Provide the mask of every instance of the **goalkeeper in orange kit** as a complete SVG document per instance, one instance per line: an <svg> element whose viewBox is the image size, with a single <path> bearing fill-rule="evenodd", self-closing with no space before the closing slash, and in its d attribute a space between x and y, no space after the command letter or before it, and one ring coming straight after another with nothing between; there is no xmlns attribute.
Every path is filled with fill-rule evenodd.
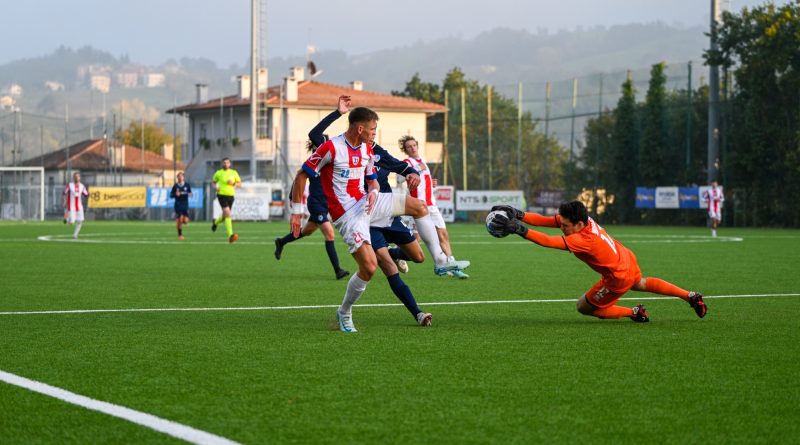
<svg viewBox="0 0 800 445"><path fill-rule="evenodd" d="M498 214L487 226L492 236L501 237L514 233L544 247L569 251L602 276L577 302L577 310L583 314L605 319L631 318L634 322L649 322L649 317L644 306L640 304L631 308L616 305L619 298L629 290L648 292L681 298L689 304L701 319L706 315L707 309L701 293L682 289L659 278L643 277L634 253L614 239L588 215L587 208L580 202L574 201L560 205L557 216L547 216L519 210L509 206L494 206L491 211L500 210L506 213L508 217ZM551 236L529 229L523 223L535 226L560 228L564 236Z"/></svg>

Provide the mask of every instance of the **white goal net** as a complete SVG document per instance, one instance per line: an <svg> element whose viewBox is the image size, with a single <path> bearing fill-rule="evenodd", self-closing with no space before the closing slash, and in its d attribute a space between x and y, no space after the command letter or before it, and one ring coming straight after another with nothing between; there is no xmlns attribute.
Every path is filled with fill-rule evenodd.
<svg viewBox="0 0 800 445"><path fill-rule="evenodd" d="M40 167L0 167L0 220L44 220L45 212L44 168Z"/></svg>

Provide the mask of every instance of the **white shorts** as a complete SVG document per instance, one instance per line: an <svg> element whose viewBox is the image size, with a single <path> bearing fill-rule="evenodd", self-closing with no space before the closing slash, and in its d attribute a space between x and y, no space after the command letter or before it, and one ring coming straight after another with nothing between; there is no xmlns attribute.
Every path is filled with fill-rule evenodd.
<svg viewBox="0 0 800 445"><path fill-rule="evenodd" d="M69 210L68 212L67 221L71 224L73 224L79 221L84 221L84 213L83 209L79 210Z"/></svg>
<svg viewBox="0 0 800 445"><path fill-rule="evenodd" d="M372 227L389 227L392 223L393 217L405 214L405 207L406 195L403 193L378 193L377 199L370 215L370 220L369 225Z"/></svg>
<svg viewBox="0 0 800 445"><path fill-rule="evenodd" d="M437 205L432 205L427 207L429 214L430 215L435 227L438 229L445 229L446 227L445 222L439 209Z"/></svg>
<svg viewBox="0 0 800 445"><path fill-rule="evenodd" d="M366 205L366 196L360 200L333 223L334 227L337 229L347 245L350 253L354 253L360 248L363 243L371 244L369 225L369 216L365 213Z"/></svg>
<svg viewBox="0 0 800 445"><path fill-rule="evenodd" d="M709 210L708 214L710 219L721 221L721 210Z"/></svg>
<svg viewBox="0 0 800 445"><path fill-rule="evenodd" d="M427 206L429 214L434 225L438 229L445 229L446 227L445 222L437 205ZM416 223L413 217L407 216L403 216L401 219L404 225L414 232L417 233L416 227Z"/></svg>

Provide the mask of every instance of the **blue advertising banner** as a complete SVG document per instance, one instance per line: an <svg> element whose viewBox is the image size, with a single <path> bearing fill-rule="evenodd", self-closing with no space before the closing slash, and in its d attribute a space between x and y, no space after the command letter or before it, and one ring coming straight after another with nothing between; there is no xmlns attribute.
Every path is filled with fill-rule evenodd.
<svg viewBox="0 0 800 445"><path fill-rule="evenodd" d="M151 208L174 208L174 199L169 197L171 188L161 187L148 187L146 197L146 207ZM202 187L198 187L196 188L192 188L192 194L189 199L189 208L203 208L204 196L204 191Z"/></svg>
<svg viewBox="0 0 800 445"><path fill-rule="evenodd" d="M636 187L636 201L635 208L656 208L656 189L654 188Z"/></svg>
<svg viewBox="0 0 800 445"><path fill-rule="evenodd" d="M699 188L695 186L696 187L679 187L679 192L680 208L692 209L696 209L700 208L699 202L700 200Z"/></svg>

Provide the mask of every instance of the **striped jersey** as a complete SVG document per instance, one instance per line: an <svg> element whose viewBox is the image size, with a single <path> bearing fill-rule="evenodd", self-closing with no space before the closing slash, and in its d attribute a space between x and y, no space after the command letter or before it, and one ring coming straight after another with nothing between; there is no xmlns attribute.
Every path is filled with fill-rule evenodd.
<svg viewBox="0 0 800 445"><path fill-rule="evenodd" d="M343 214L357 203L365 194L364 183L365 179L376 179L377 175L374 167L374 155L371 145L363 143L356 147L350 146L343 134L332 138L321 145L303 164L304 171L310 176L319 176L323 191L328 203L329 212L333 221L338 220Z"/></svg>
<svg viewBox="0 0 800 445"><path fill-rule="evenodd" d="M708 212L719 213L721 205L724 200L723 194L720 188L711 186L704 194L704 198L707 200L708 206Z"/></svg>
<svg viewBox="0 0 800 445"><path fill-rule="evenodd" d="M412 167L419 172L420 180L419 186L415 189L409 190L409 194L414 197L424 201L429 206L436 204L433 189L432 179L430 171L422 158L408 158L404 160Z"/></svg>
<svg viewBox="0 0 800 445"><path fill-rule="evenodd" d="M63 193L67 198L67 203L66 210L71 211L79 211L83 210L83 206L81 198L83 196L88 196L88 191L82 183L76 183L72 182L66 186Z"/></svg>

